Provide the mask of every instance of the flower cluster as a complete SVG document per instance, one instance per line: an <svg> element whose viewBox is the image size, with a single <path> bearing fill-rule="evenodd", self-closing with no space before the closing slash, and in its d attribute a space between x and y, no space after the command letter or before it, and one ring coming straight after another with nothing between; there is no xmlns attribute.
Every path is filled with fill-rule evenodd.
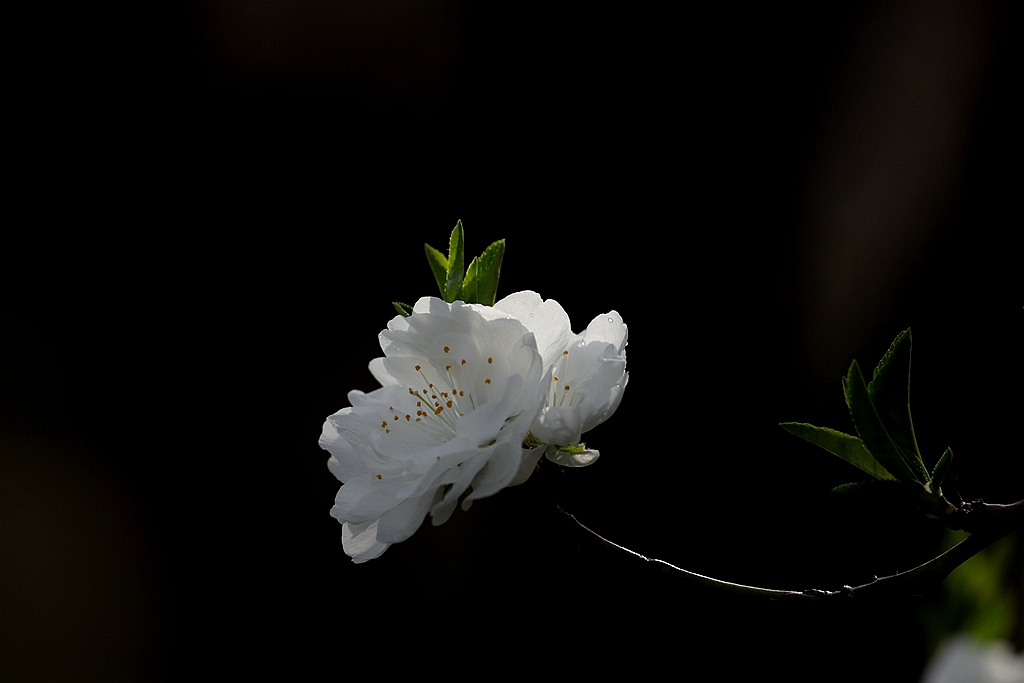
<svg viewBox="0 0 1024 683"><path fill-rule="evenodd" d="M447 520L460 500L464 510L472 501L525 481L543 455L567 467L591 464L599 455L580 443L581 435L607 419L618 408L628 377L625 367L626 326L615 311L596 317L582 334L573 334L566 311L554 300L543 301L536 292L521 291L495 303L494 307L424 297L415 304L409 317L396 316L379 335L384 357L374 359L368 368L382 386L368 394L357 390L348 394L351 405L326 418L319 444L330 453L329 469L343 483L331 512L343 525L342 538L345 551L356 563L376 558L391 544L410 538L429 512L435 526Z"/></svg>

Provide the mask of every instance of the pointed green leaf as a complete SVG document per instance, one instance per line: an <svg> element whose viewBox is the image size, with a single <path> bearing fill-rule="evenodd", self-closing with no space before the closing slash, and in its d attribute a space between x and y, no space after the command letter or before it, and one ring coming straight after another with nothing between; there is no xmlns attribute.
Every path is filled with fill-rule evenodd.
<svg viewBox="0 0 1024 683"><path fill-rule="evenodd" d="M930 480L930 488L933 493L937 493L941 484L951 467L953 454L950 448L947 448L936 464L932 472Z"/></svg>
<svg viewBox="0 0 1024 683"><path fill-rule="evenodd" d="M875 458L864 446L859 438L834 430L801 423L790 423L781 423L782 427L791 433L819 446L859 468L877 479L896 479Z"/></svg>
<svg viewBox="0 0 1024 683"><path fill-rule="evenodd" d="M444 289L444 300L450 303L459 298L464 278L464 232L461 220L458 220L456 225L451 234L448 258L448 269L446 283Z"/></svg>
<svg viewBox="0 0 1024 683"><path fill-rule="evenodd" d="M906 489L900 486L900 483L892 479L884 480L873 480L843 484L833 488L832 491L839 494L849 494L875 496L891 494L906 493Z"/></svg>
<svg viewBox="0 0 1024 683"><path fill-rule="evenodd" d="M855 482L839 485L832 488L832 493L844 494L855 493L864 490L866 484L872 483L869 481L863 481L861 482ZM875 479L870 481L876 481Z"/></svg>
<svg viewBox="0 0 1024 683"><path fill-rule="evenodd" d="M448 259L438 250L428 244L424 244L427 259L436 281L439 287L442 297L444 297L448 273Z"/></svg>
<svg viewBox="0 0 1024 683"><path fill-rule="evenodd" d="M876 510L883 507L891 509L895 506L912 508L916 506L916 495L911 487L895 480L870 480L845 484L832 488L833 492L850 498L859 501L858 505L869 505Z"/></svg>
<svg viewBox="0 0 1024 683"><path fill-rule="evenodd" d="M923 483L917 476L905 460L903 455L889 436L870 399L864 379L858 364L855 359L851 365L847 376L843 380L844 393L856 431L863 444L880 463L893 475L901 481Z"/></svg>
<svg viewBox="0 0 1024 683"><path fill-rule="evenodd" d="M903 459L912 470L919 481L923 482L929 480L929 475L921 457L914 432L909 403L909 390L912 340L909 327L898 335L875 369L872 380L868 386L868 394L887 433L899 451Z"/></svg>
<svg viewBox="0 0 1024 683"><path fill-rule="evenodd" d="M466 275L462 287L462 300L468 303L487 303L480 300L478 291L479 277L479 257L474 257L466 271Z"/></svg>
<svg viewBox="0 0 1024 683"><path fill-rule="evenodd" d="M400 315L407 317L411 316L413 311L412 306L399 302L392 302L395 309Z"/></svg>
<svg viewBox="0 0 1024 683"><path fill-rule="evenodd" d="M479 257L479 267L477 291L477 295L479 302L490 306L494 304L496 300L501 267L505 248L505 240L501 239L491 244Z"/></svg>

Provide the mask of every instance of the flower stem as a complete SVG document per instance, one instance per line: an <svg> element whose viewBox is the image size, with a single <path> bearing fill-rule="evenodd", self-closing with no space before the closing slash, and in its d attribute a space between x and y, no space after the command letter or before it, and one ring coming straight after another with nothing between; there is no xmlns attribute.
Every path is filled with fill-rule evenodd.
<svg viewBox="0 0 1024 683"><path fill-rule="evenodd" d="M810 589L801 591L780 590L739 584L709 577L677 567L660 559L650 558L611 541L598 534L578 520L575 516L556 505L577 527L615 551L647 563L652 569L670 574L690 583L755 599L818 602L827 599L844 598L893 597L901 595L919 595L939 585L952 571L986 547L1012 532L1024 528L1024 499L1011 504L991 505L978 501L971 503L966 514L971 520L973 533L955 546L913 569L887 576L877 577L868 583L856 586L844 586L837 590Z"/></svg>

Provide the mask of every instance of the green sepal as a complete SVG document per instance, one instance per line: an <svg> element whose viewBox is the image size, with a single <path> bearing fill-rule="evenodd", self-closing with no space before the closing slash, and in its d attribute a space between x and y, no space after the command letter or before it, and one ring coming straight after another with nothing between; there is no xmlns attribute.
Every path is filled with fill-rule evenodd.
<svg viewBox="0 0 1024 683"><path fill-rule="evenodd" d="M428 244L424 244L426 256L432 272L440 290L442 297L445 295L445 291L448 274L448 259L438 250Z"/></svg>
<svg viewBox="0 0 1024 683"><path fill-rule="evenodd" d="M407 304L399 302L392 302L395 309L400 315L407 317L411 316L413 311L413 307Z"/></svg>
<svg viewBox="0 0 1024 683"><path fill-rule="evenodd" d="M914 472L886 430L870 398L866 384L858 364L855 359L851 364L848 374L843 380L844 395L857 433L863 444L885 469L900 481L924 483Z"/></svg>
<svg viewBox="0 0 1024 683"><path fill-rule="evenodd" d="M912 343L911 332L909 328L898 335L873 372L872 380L868 385L868 395L887 433L904 461L913 472L918 482L929 481L929 474L921 456L914 432L909 403L909 391Z"/></svg>
<svg viewBox="0 0 1024 683"><path fill-rule="evenodd" d="M789 432L812 443L830 452L862 470L876 479L891 480L896 479L872 454L863 444L859 438L834 430L803 423L787 422L780 425Z"/></svg>
<svg viewBox="0 0 1024 683"><path fill-rule="evenodd" d="M458 220L456 225L451 234L448 256L448 268L446 282L444 290L444 300L449 303L453 302L460 297L465 274L464 257L464 232L461 220Z"/></svg>
<svg viewBox="0 0 1024 683"><path fill-rule="evenodd" d="M953 455L951 449L947 447L933 469L930 479L930 488L933 493L938 493L942 482L951 468Z"/></svg>

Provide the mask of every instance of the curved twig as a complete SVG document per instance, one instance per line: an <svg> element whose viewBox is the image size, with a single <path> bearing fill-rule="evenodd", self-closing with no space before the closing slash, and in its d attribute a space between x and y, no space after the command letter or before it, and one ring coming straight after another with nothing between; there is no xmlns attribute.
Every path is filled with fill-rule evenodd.
<svg viewBox="0 0 1024 683"><path fill-rule="evenodd" d="M659 559L647 557L630 549L608 540L579 521L575 516L556 505L558 509L584 531L609 548L647 563L654 569L671 574L688 582L756 599L819 602L825 599L863 597L876 597L900 595L919 595L937 586L956 568L985 548L1013 531L1024 528L1024 499L1008 505L989 505L977 500L964 511L963 518L969 520L974 533L953 547L928 561L912 569L887 576L877 577L869 583L856 586L844 586L837 590L810 589L802 591L789 591L739 584L717 579L686 570Z"/></svg>

